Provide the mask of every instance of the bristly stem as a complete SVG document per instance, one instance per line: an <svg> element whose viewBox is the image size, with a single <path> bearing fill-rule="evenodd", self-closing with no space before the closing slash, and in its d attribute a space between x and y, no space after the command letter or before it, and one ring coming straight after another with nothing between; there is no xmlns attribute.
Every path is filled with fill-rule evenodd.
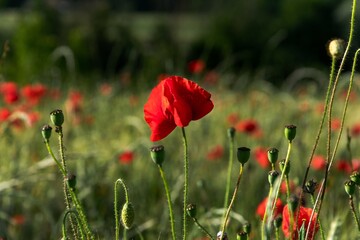
<svg viewBox="0 0 360 240"><path fill-rule="evenodd" d="M81 225L77 214L76 211L72 210L67 210L64 215L62 225L62 231L63 239L68 239L66 229L66 221L67 217L71 214L74 216L77 222L79 227L79 231L80 233L81 239L85 239L84 234L84 232Z"/></svg>
<svg viewBox="0 0 360 240"><path fill-rule="evenodd" d="M188 193L188 181L189 175L188 177L189 166L188 151L187 140L184 127L182 127L181 130L182 130L182 134L184 151L184 187L183 206L183 240L186 240L187 230L187 214L186 209L187 205Z"/></svg>
<svg viewBox="0 0 360 240"><path fill-rule="evenodd" d="M119 228L120 224L119 219L118 199L118 184L120 183L122 186L124 190L125 194L125 201L128 202L129 202L128 191L124 181L120 178L115 181L114 190L114 204L115 222L115 239L118 240L119 240Z"/></svg>
<svg viewBox="0 0 360 240"><path fill-rule="evenodd" d="M192 218L195 224L208 236L211 240L215 240L209 232L198 222L197 218L193 217L195 218Z"/></svg>
<svg viewBox="0 0 360 240"><path fill-rule="evenodd" d="M225 215L223 223L221 232L221 236L220 239L222 239L225 232L227 221L233 205L235 201L235 200L239 187L242 175L243 175L243 164L240 164L239 174L238 177L234 192L232 198Z"/></svg>
<svg viewBox="0 0 360 240"><path fill-rule="evenodd" d="M161 177L163 181L164 186L167 199L169 211L170 221L172 235L172 239L175 240L176 240L175 225L174 221L174 217L172 205L171 197L168 186L164 173L164 172L161 166L159 164L158 166Z"/></svg>
<svg viewBox="0 0 360 240"><path fill-rule="evenodd" d="M319 227L321 235L321 239L324 240L325 240L325 235L320 219L318 218ZM314 194L311 194L311 199L312 205L316 205L315 204Z"/></svg>
<svg viewBox="0 0 360 240"><path fill-rule="evenodd" d="M266 224L265 224L266 222L268 210L271 206L272 207L271 201L271 197L273 190L273 184L270 184L270 187L268 195L267 202L264 215L262 220L261 235L261 239L264 240L266 235L265 232L266 234Z"/></svg>
<svg viewBox="0 0 360 240"><path fill-rule="evenodd" d="M353 197L351 196L349 196L349 202L350 208L352 212L354 219L357 225L357 228L360 234L360 223L355 209L354 204Z"/></svg>
<svg viewBox="0 0 360 240"><path fill-rule="evenodd" d="M229 134L229 160L227 174L226 188L224 202L224 208L225 210L228 206L228 202L230 190L231 176L231 171L233 166L234 152L234 139L233 135ZM225 215L225 212L224 213Z"/></svg>

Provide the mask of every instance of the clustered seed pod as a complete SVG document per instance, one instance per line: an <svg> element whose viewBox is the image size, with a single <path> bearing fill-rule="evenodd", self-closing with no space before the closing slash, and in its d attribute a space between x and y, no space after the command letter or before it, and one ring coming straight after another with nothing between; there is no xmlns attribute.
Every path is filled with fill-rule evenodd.
<svg viewBox="0 0 360 240"><path fill-rule="evenodd" d="M286 126L285 127L285 131L284 129L285 136L288 140L289 142L293 142L291 141L295 138L296 134L296 126L294 125L288 125Z"/></svg>
<svg viewBox="0 0 360 240"><path fill-rule="evenodd" d="M196 210L196 205L194 204L188 204L186 208L187 214L192 218L196 218L197 208Z"/></svg>
<svg viewBox="0 0 360 240"><path fill-rule="evenodd" d="M277 148L270 148L267 153L268 159L271 164L275 164L278 159L278 155L279 151Z"/></svg>
<svg viewBox="0 0 360 240"><path fill-rule="evenodd" d="M283 171L284 171L284 175L287 176L289 175L290 169L290 161L288 161L286 167L285 166L286 160L284 159L282 159L279 163L280 170ZM285 171L284 169L285 167Z"/></svg>
<svg viewBox="0 0 360 240"><path fill-rule="evenodd" d="M272 170L270 171L269 171L268 175L268 179L270 186L274 186L272 185L274 184L276 180L279 175L279 172L275 171L277 170Z"/></svg>
<svg viewBox="0 0 360 240"><path fill-rule="evenodd" d="M62 111L63 110L57 109L55 110L50 113L50 119L53 124L57 127L61 127L64 122L64 115Z"/></svg>
<svg viewBox="0 0 360 240"><path fill-rule="evenodd" d="M130 229L132 226L134 221L135 213L133 206L130 202L126 202L123 206L121 213L121 217L122 223L126 229Z"/></svg>
<svg viewBox="0 0 360 240"><path fill-rule="evenodd" d="M328 49L330 56L336 59L340 59L343 55L345 51L345 41L341 39L335 39L331 41L330 42L328 48Z"/></svg>
<svg viewBox="0 0 360 240"><path fill-rule="evenodd" d="M150 148L151 160L152 158L153 162L160 166L161 166L164 161L165 157L165 153L164 146L162 145L158 145Z"/></svg>
<svg viewBox="0 0 360 240"><path fill-rule="evenodd" d="M246 147L239 147L237 150L237 158L239 162L243 165L249 160L250 154L250 149Z"/></svg>
<svg viewBox="0 0 360 240"><path fill-rule="evenodd" d="M52 131L52 127L48 125L44 125L42 128L42 135L46 143L47 142L48 142L51 136Z"/></svg>
<svg viewBox="0 0 360 240"><path fill-rule="evenodd" d="M355 182L354 182L350 180L349 180L344 183L344 187L346 192L349 196L350 197L354 194L355 190L355 186L356 186Z"/></svg>
<svg viewBox="0 0 360 240"><path fill-rule="evenodd" d="M354 183L355 181L355 184L359 186L360 184L360 173L358 171L354 171L351 175L350 178Z"/></svg>

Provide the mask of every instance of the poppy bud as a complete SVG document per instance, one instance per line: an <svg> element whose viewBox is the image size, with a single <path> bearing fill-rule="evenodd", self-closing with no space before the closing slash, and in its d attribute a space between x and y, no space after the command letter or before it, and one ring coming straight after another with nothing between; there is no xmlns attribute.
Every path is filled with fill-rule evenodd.
<svg viewBox="0 0 360 240"><path fill-rule="evenodd" d="M227 233L225 232L222 234L222 231L219 231L217 234L217 240L228 240ZM222 239L221 236L221 234L222 235Z"/></svg>
<svg viewBox="0 0 360 240"><path fill-rule="evenodd" d="M248 238L248 233L244 232L245 231L241 231L237 233L237 238L235 239L240 240L247 240Z"/></svg>
<svg viewBox="0 0 360 240"><path fill-rule="evenodd" d="M227 134L228 132L228 137L232 139L234 138L235 134L236 131L234 127L230 127L229 129L228 127Z"/></svg>
<svg viewBox="0 0 360 240"><path fill-rule="evenodd" d="M50 119L53 124L58 127L61 127L64 121L64 116L62 110L58 109L53 111L50 114Z"/></svg>
<svg viewBox="0 0 360 240"><path fill-rule="evenodd" d="M237 150L237 158L239 162L243 165L249 160L250 154L250 149L246 147L239 147Z"/></svg>
<svg viewBox="0 0 360 240"><path fill-rule="evenodd" d="M247 222L242 226L242 229L245 233L250 234L251 232L251 224Z"/></svg>
<svg viewBox="0 0 360 240"><path fill-rule="evenodd" d="M187 214L192 218L196 218L196 205L194 204L188 204L186 208Z"/></svg>
<svg viewBox="0 0 360 240"><path fill-rule="evenodd" d="M48 142L51 136L52 130L51 126L47 125L44 125L42 128L42 135L46 143L47 142Z"/></svg>
<svg viewBox="0 0 360 240"><path fill-rule="evenodd" d="M271 164L275 164L278 159L278 151L279 153L278 149L274 148L270 148L267 153L268 159Z"/></svg>
<svg viewBox="0 0 360 240"><path fill-rule="evenodd" d="M281 227L283 219L281 215L280 215L276 217L273 222L275 228L277 228L277 229Z"/></svg>
<svg viewBox="0 0 360 240"><path fill-rule="evenodd" d="M159 146L154 146L150 148L151 157L154 163L155 163L160 166L161 166L164 161L165 156L165 152L164 147L163 145L157 145Z"/></svg>
<svg viewBox="0 0 360 240"><path fill-rule="evenodd" d="M291 195L293 196L290 196L288 203L289 208L291 212L295 212L297 207L298 207L299 201L298 197L295 196L295 195Z"/></svg>
<svg viewBox="0 0 360 240"><path fill-rule="evenodd" d="M280 173L275 170L271 170L270 172L269 170L268 176L268 180L270 184L270 186L274 186L272 185L274 184L276 180L279 175L279 174Z"/></svg>
<svg viewBox="0 0 360 240"><path fill-rule="evenodd" d="M285 167L285 163L287 161L284 159L282 159L279 163L280 170L285 172L284 173L285 176L289 176L288 175L290 171L290 161L287 162L286 168ZM286 169L284 170L284 168Z"/></svg>
<svg viewBox="0 0 360 240"><path fill-rule="evenodd" d="M355 181L355 184L359 186L360 184L360 173L358 171L354 171L350 177L350 178L354 183Z"/></svg>
<svg viewBox="0 0 360 240"><path fill-rule="evenodd" d="M76 175L75 175L71 173L68 174L66 179L70 188L74 191L76 186Z"/></svg>
<svg viewBox="0 0 360 240"><path fill-rule="evenodd" d="M312 179L308 181L305 184L304 191L312 195L313 195L316 189L317 185L317 184L316 180Z"/></svg>
<svg viewBox="0 0 360 240"><path fill-rule="evenodd" d="M330 42L328 47L328 51L331 57L335 58L336 59L340 59L343 55L345 51L345 41L341 39L335 39Z"/></svg>
<svg viewBox="0 0 360 240"><path fill-rule="evenodd" d="M126 202L123 206L121 213L121 219L123 224L126 229L130 229L132 227L134 220L135 212L133 206L130 202Z"/></svg>
<svg viewBox="0 0 360 240"><path fill-rule="evenodd" d="M285 137L290 141L288 142L293 142L291 141L295 138L296 134L296 126L294 125L288 125L286 126L285 127L285 131L284 129Z"/></svg>
<svg viewBox="0 0 360 240"><path fill-rule="evenodd" d="M350 180L346 181L344 184L345 190L346 192L349 196L350 197L354 194L355 190L355 182L354 182Z"/></svg>

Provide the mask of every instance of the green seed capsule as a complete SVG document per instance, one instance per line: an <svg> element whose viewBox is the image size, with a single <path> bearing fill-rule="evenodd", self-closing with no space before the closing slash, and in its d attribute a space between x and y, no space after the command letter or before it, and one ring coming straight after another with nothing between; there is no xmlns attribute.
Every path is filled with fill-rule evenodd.
<svg viewBox="0 0 360 240"><path fill-rule="evenodd" d="M196 205L194 204L188 204L186 210L188 215L192 218L196 218L197 208L196 210Z"/></svg>
<svg viewBox="0 0 360 240"><path fill-rule="evenodd" d="M247 240L248 238L248 233L244 232L245 231L241 231L237 233L237 238L235 239L240 240Z"/></svg>
<svg viewBox="0 0 360 240"><path fill-rule="evenodd" d="M277 170L272 170L270 171L269 171L268 175L268 179L270 186L274 186L272 185L274 184L276 180L279 175L279 172L275 171Z"/></svg>
<svg viewBox="0 0 360 240"><path fill-rule="evenodd" d="M355 184L359 186L360 184L360 173L358 171L354 171L350 177L350 178L354 183L355 181Z"/></svg>
<svg viewBox="0 0 360 240"><path fill-rule="evenodd" d="M76 175L75 175L71 173L68 174L66 179L70 188L74 191L76 187Z"/></svg>
<svg viewBox="0 0 360 240"><path fill-rule="evenodd" d="M356 185L355 182L354 182L350 180L349 180L344 183L344 187L346 192L349 196L350 197L354 194Z"/></svg>
<svg viewBox="0 0 360 240"><path fill-rule="evenodd" d="M279 163L280 170L283 171L284 171L284 175L287 176L289 175L290 169L290 161L287 162L286 169L285 167L285 164L286 160L284 159L282 159ZM283 170L284 168L285 168L285 170Z"/></svg>
<svg viewBox="0 0 360 240"><path fill-rule="evenodd" d="M227 134L228 132L228 137L232 139L236 136L235 135L236 131L234 127L230 127L229 129L228 127Z"/></svg>
<svg viewBox="0 0 360 240"><path fill-rule="evenodd" d="M56 110L55 110L50 113L50 117L51 121L55 126L60 127L61 127L64 122L64 115L62 111L63 110L58 109Z"/></svg>
<svg viewBox="0 0 360 240"><path fill-rule="evenodd" d="M275 148L270 148L267 153L268 159L271 164L275 164L277 162L278 158L278 154L279 150Z"/></svg>
<svg viewBox="0 0 360 240"><path fill-rule="evenodd" d="M51 126L47 125L44 125L42 128L42 135L46 143L47 142L48 142L51 136L52 130Z"/></svg>
<svg viewBox="0 0 360 240"><path fill-rule="evenodd" d="M281 215L280 215L275 218L273 223L275 228L277 228L277 229L281 227L283 219Z"/></svg>
<svg viewBox="0 0 360 240"><path fill-rule="evenodd" d="M162 166L162 164L164 161L165 157L165 153L164 146L162 145L157 145L159 146L154 146L150 148L151 159L152 159L154 163L159 164L157 165Z"/></svg>
<svg viewBox="0 0 360 240"><path fill-rule="evenodd" d="M132 226L134 221L135 213L133 206L130 202L126 202L123 206L121 213L121 217L122 223L126 229L130 229Z"/></svg>
<svg viewBox="0 0 360 240"><path fill-rule="evenodd" d="M304 191L312 195L313 195L315 191L317 186L317 182L313 179L310 180L305 183Z"/></svg>
<svg viewBox="0 0 360 240"><path fill-rule="evenodd" d="M285 131L284 129L285 137L290 141L288 142L293 142L291 141L295 138L296 134L296 126L294 125L288 125L286 126L285 127Z"/></svg>
<svg viewBox="0 0 360 240"><path fill-rule="evenodd" d="M239 147L237 150L237 158L239 162L243 165L249 160L250 154L250 149L246 147Z"/></svg>

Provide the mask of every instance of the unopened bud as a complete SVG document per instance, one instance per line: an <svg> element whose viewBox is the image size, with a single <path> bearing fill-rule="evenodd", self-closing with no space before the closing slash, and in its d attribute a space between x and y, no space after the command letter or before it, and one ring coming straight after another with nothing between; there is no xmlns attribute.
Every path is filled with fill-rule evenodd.
<svg viewBox="0 0 360 240"><path fill-rule="evenodd" d="M130 202L126 202L123 206L121 213L121 219L123 224L126 229L130 229L132 226L134 221L135 213L133 206Z"/></svg>
<svg viewBox="0 0 360 240"><path fill-rule="evenodd" d="M341 39L335 39L331 41L330 42L328 48L328 49L330 56L336 59L340 59L343 55L345 51L345 41Z"/></svg>

